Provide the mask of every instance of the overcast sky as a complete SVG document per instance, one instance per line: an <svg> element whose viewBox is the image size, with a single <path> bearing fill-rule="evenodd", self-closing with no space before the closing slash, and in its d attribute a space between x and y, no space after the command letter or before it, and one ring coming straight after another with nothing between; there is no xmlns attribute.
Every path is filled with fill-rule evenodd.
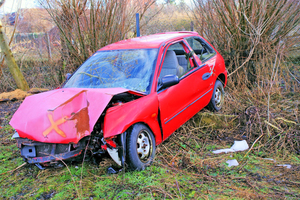
<svg viewBox="0 0 300 200"><path fill-rule="evenodd" d="M18 8L30 8L37 7L38 4L36 2L38 1L32 0L5 0L5 1L4 5L0 8L1 13L9 13L17 11Z"/></svg>
<svg viewBox="0 0 300 200"><path fill-rule="evenodd" d="M6 13L16 12L18 8L31 8L38 7L38 5L39 5L37 0L5 0L5 2L3 6L1 7L0 12L1 14ZM192 1L193 0L184 0L186 3L190 5ZM164 2L164 0L158 0L158 2ZM179 1L181 0L176 0L177 3L181 2Z"/></svg>

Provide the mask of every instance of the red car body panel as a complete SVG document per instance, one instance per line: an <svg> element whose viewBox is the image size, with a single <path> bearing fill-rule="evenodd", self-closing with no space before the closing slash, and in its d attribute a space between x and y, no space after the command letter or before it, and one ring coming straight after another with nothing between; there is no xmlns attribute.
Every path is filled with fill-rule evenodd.
<svg viewBox="0 0 300 200"><path fill-rule="evenodd" d="M214 86L214 81L212 76L207 80L203 81L201 78L205 73L209 73L211 70L211 66L212 65L208 64L201 68L191 72L188 76L182 78L176 86L168 88L158 94L158 97L160 105L161 118L164 136L163 137L164 141L168 137L177 129L194 115L201 109L206 106L209 102L212 95L212 90ZM191 85L197 85L197 87L191 87Z"/></svg>
<svg viewBox="0 0 300 200"><path fill-rule="evenodd" d="M55 90L27 97L13 116L9 124L18 132L20 137L30 139L36 141L48 143L77 143L82 138L90 134L95 124L103 111L113 96L113 95L129 91L121 88L107 89L95 89L73 88L65 88L61 89Z"/></svg>
<svg viewBox="0 0 300 200"><path fill-rule="evenodd" d="M158 101L156 93L155 93L140 98L136 100L117 106L109 108L106 113L104 121L104 125L103 129L104 137L105 138L113 136L120 134L124 132L131 126L136 123L143 123L147 125L152 131L155 137L155 140L157 145L162 142L161 131L158 120Z"/></svg>
<svg viewBox="0 0 300 200"><path fill-rule="evenodd" d="M224 84L224 88L227 84L227 70L225 69L224 60L222 56L218 53L217 52L217 56L216 54L218 62L216 62L216 64L214 68L214 71L213 72L216 77L217 77L221 74L223 74L225 77Z"/></svg>
<svg viewBox="0 0 300 200"><path fill-rule="evenodd" d="M169 42L170 41L175 40L179 38L190 36L198 36L198 33L194 32L186 32L182 31L184 32L170 32L155 34L149 36L145 36L124 40L120 41L106 46L100 49L100 51L110 50L127 49L145 49L158 48L164 43L167 41Z"/></svg>

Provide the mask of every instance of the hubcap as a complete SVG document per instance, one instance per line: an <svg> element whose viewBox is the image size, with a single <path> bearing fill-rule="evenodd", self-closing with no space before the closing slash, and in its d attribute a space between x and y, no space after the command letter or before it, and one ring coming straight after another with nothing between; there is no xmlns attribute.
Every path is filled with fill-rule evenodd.
<svg viewBox="0 0 300 200"><path fill-rule="evenodd" d="M215 92L215 103L217 107L220 107L222 103L222 92L218 87Z"/></svg>
<svg viewBox="0 0 300 200"><path fill-rule="evenodd" d="M152 146L152 142L150 134L145 130L142 130L139 134L137 140L137 152L140 160L144 162L145 161L150 157Z"/></svg>

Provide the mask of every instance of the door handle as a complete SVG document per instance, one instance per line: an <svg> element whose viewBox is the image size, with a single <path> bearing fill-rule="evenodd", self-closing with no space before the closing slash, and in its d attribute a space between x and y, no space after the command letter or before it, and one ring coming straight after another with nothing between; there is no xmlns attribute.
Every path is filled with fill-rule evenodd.
<svg viewBox="0 0 300 200"><path fill-rule="evenodd" d="M203 74L202 78L203 80L207 80L211 75L211 73L206 73L204 74Z"/></svg>

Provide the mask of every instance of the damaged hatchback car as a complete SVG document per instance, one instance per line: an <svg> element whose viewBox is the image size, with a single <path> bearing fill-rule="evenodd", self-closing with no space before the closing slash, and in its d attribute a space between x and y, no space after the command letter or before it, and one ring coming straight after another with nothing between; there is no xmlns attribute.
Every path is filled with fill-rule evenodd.
<svg viewBox="0 0 300 200"><path fill-rule="evenodd" d="M10 122L11 126L16 130L14 136L21 151L21 155L28 163L35 164L40 167L54 164L62 160L73 159L83 154L87 151L92 155L101 155L107 152L118 165L125 166L132 170L142 170L153 162L156 146L163 142L178 128L203 108L207 106L217 111L221 109L224 98L224 90L227 80L227 73L222 56L204 39L195 32L169 32L125 40L103 47L87 60L78 69L61 88L27 97L16 112Z"/></svg>

